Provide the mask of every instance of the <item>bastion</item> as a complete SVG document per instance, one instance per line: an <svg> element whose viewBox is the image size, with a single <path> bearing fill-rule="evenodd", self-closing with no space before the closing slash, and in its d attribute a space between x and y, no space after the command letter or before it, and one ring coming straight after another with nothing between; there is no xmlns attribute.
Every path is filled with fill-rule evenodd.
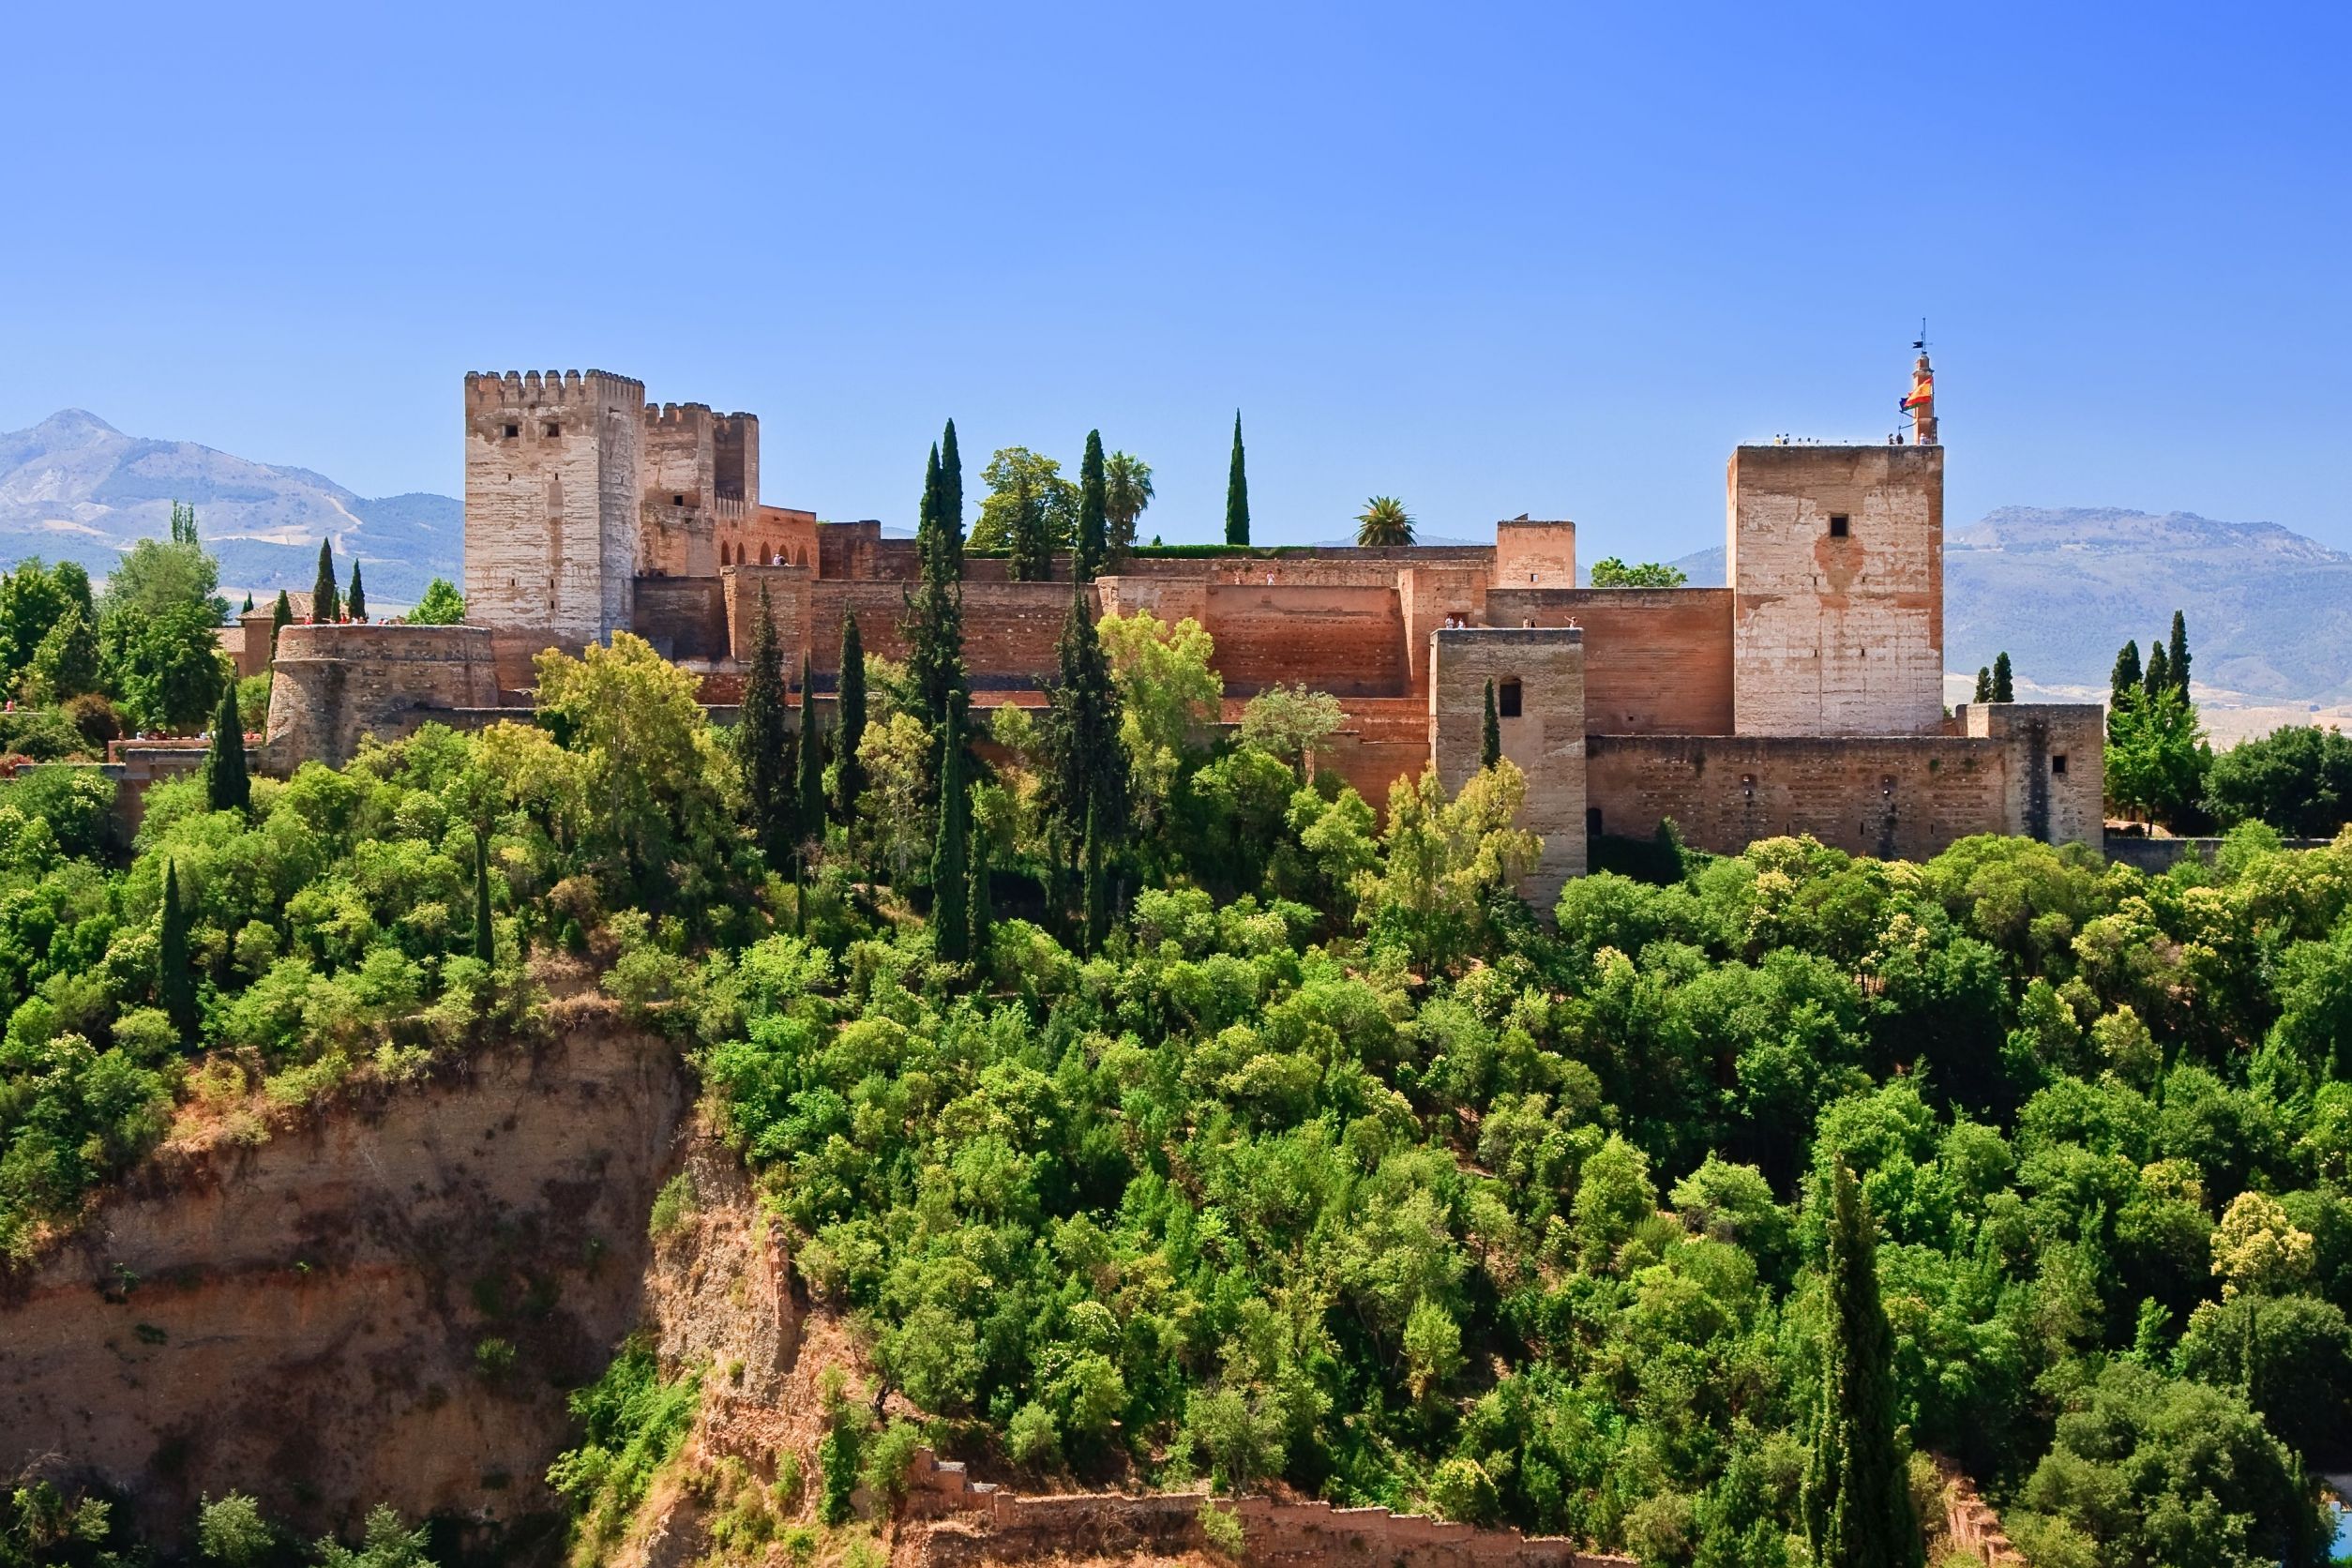
<svg viewBox="0 0 2352 1568"><path fill-rule="evenodd" d="M264 767L282 776L309 759L341 767L355 754L362 736L394 740L430 719L467 724L500 702L491 631L481 626L338 624L286 626L279 635L264 748Z"/></svg>

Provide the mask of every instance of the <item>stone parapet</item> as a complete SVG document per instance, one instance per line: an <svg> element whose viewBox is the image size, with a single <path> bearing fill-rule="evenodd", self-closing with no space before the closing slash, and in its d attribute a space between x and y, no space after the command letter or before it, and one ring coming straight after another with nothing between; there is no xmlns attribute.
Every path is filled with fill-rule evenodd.
<svg viewBox="0 0 2352 1568"><path fill-rule="evenodd" d="M354 755L362 736L395 739L432 717L499 706L500 697L492 634L486 628L467 626L333 625L287 626L279 635L263 755L266 771L283 775L309 759L340 767Z"/></svg>
<svg viewBox="0 0 2352 1568"><path fill-rule="evenodd" d="M1231 1512L1244 1528L1248 1561L1397 1565L1401 1568L1634 1568L1634 1559L1587 1552L1564 1538L1527 1537L1515 1530L1484 1529L1373 1507L1342 1509L1327 1502L1256 1498L1214 1502L1206 1493L1020 1495L969 1478L964 1466L919 1449L909 1480L907 1513L916 1520L953 1520L971 1528L932 1533L924 1544L920 1560L942 1565L992 1560L1046 1549L1065 1560L1092 1551L1104 1556L1139 1551L1200 1551L1208 1545L1199 1523L1204 1505Z"/></svg>

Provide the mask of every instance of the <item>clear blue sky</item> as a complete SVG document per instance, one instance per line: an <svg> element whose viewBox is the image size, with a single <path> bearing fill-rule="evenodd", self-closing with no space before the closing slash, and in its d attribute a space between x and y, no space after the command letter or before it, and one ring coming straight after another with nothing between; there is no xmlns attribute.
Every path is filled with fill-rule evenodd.
<svg viewBox="0 0 2352 1568"><path fill-rule="evenodd" d="M1721 541L1723 460L1733 444L1783 431L1877 440L1891 428L1919 317L1936 342L1955 524L1998 505L2113 505L2276 520L2350 549L2351 12L2344 6L1500 7L1195 3L1179 6L392 6L19 8L0 64L7 236L0 244L0 430L80 404L127 430L316 468L365 493L460 489L459 379L466 369L601 367L643 378L652 396L761 414L766 500L911 524L926 445L953 414L970 462L1017 442L1075 462L1088 427L1156 465L1161 492L1144 531L1198 539L1219 530L1230 418L1244 408L1260 540L1333 537L1372 491L1401 495L1429 534L1481 535L1498 516L1576 517L1588 554L1668 555Z"/></svg>

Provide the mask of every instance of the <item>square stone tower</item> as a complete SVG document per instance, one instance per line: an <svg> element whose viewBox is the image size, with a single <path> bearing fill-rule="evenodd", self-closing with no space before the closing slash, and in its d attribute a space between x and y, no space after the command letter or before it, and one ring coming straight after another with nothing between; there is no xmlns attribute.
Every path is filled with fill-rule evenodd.
<svg viewBox="0 0 2352 1568"><path fill-rule="evenodd" d="M1924 734L1942 724L1943 609L1942 578L1944 448L1939 445L1750 445L1737 448L1728 465L1726 578L1733 592L1734 729L1739 735Z"/></svg>
<svg viewBox="0 0 2352 1568"><path fill-rule="evenodd" d="M641 488L643 385L635 379L592 371L469 373L465 379L465 590L469 622L505 635L500 655L501 680L520 686L513 650L529 641L575 649L631 627Z"/></svg>
<svg viewBox="0 0 2352 1568"><path fill-rule="evenodd" d="M1486 682L1495 683L1502 752L1527 777L1524 825L1544 840L1536 867L1522 892L1547 920L1564 880L1584 874L1588 867L1586 744L1583 633L1574 628L1456 626L1440 628L1430 636L1430 758L1450 795L1480 769Z"/></svg>

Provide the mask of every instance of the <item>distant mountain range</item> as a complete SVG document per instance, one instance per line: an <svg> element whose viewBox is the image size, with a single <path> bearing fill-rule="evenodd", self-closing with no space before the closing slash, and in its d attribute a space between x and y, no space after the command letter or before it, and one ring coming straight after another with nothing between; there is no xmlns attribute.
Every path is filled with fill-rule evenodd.
<svg viewBox="0 0 2352 1568"><path fill-rule="evenodd" d="M414 604L432 577L460 578L462 552L461 503L450 497L420 492L367 499L313 472L254 462L191 443L150 440L126 435L89 412L67 409L28 430L0 434L0 562L32 556L76 560L98 577L110 573L122 551L140 536L165 536L173 500L195 505L201 535L220 562L223 590L234 601L249 591L261 602L282 587L307 591L314 581L318 541L331 536L344 580L352 559L361 560L371 603L392 608Z"/></svg>
<svg viewBox="0 0 2352 1568"><path fill-rule="evenodd" d="M2352 705L2352 557L2274 524L2219 521L2185 513L2007 507L1947 535L1946 662L1965 673L2008 650L2023 683L2041 692L2101 693L2121 641L2163 636L2176 606L2187 611L2200 694L2252 706L2306 707ZM173 500L191 502L233 596L310 587L319 538L332 536L339 561L363 560L371 600L390 607L414 603L432 577L461 578L462 506L456 498L422 492L367 499L309 470L257 463L194 444L128 437L92 414L68 409L28 430L0 435L0 563L33 555L79 561L102 577L136 537L164 535ZM1725 554L1719 547L1677 560L1696 585L1721 585Z"/></svg>

